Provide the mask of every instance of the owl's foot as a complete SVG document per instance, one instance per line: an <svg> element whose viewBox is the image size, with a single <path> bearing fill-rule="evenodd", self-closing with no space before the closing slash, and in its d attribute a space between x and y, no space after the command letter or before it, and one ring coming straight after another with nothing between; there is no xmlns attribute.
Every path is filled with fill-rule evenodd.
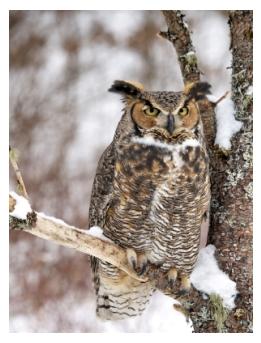
<svg viewBox="0 0 261 343"><path fill-rule="evenodd" d="M174 289L177 277L179 277L181 281L180 284L180 289L178 293L179 296L182 296L190 292L191 285L189 276L183 273L178 273L177 269L173 267L173 268L170 269L167 274L168 281L168 285L170 289Z"/></svg>
<svg viewBox="0 0 261 343"><path fill-rule="evenodd" d="M188 294L191 288L191 284L189 276L184 274L181 274L181 288L178 294L180 296L182 296Z"/></svg>
<svg viewBox="0 0 261 343"><path fill-rule="evenodd" d="M176 281L178 273L176 269L177 268L172 267L174 268L171 268L168 272L167 276L168 278L168 285L171 289L174 288L174 285Z"/></svg>
<svg viewBox="0 0 261 343"><path fill-rule="evenodd" d="M141 253L137 253L134 249L130 248L128 248L126 249L127 257L128 261L130 265L135 271L138 275L143 275L147 271L148 261L148 260L145 254Z"/></svg>

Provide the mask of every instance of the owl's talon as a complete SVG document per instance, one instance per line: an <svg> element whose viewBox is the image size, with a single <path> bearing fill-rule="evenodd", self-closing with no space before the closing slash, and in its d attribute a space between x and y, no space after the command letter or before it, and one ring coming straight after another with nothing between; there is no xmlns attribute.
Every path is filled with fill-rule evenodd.
<svg viewBox="0 0 261 343"><path fill-rule="evenodd" d="M130 248L128 248L126 249L127 259L129 264L135 271L137 270L138 260L137 254L134 249Z"/></svg>
<svg viewBox="0 0 261 343"><path fill-rule="evenodd" d="M148 260L146 255L142 253L140 254L138 254L138 268L137 266L138 270L137 271L138 275L142 275L146 273L148 265Z"/></svg>
<svg viewBox="0 0 261 343"><path fill-rule="evenodd" d="M145 254L142 253L138 254L135 250L131 248L127 248L127 258L130 265L135 271L138 275L142 275L146 273L148 265L148 260Z"/></svg>
<svg viewBox="0 0 261 343"><path fill-rule="evenodd" d="M133 258L131 258L130 263L132 267L136 272L137 269L137 261Z"/></svg>
<svg viewBox="0 0 261 343"><path fill-rule="evenodd" d="M181 288L180 292L184 293L182 294L184 295L188 293L189 293L189 292L191 288L191 284L189 276L185 275L181 276Z"/></svg>
<svg viewBox="0 0 261 343"><path fill-rule="evenodd" d="M144 263L141 268L141 274L145 274L147 270L148 267L148 263Z"/></svg>
<svg viewBox="0 0 261 343"><path fill-rule="evenodd" d="M148 265L147 261L146 263L143 263L140 265L139 266L137 269L138 269L137 272L137 274L141 276L142 275L146 273Z"/></svg>
<svg viewBox="0 0 261 343"><path fill-rule="evenodd" d="M167 276L168 278L168 282L169 288L172 288L170 289L174 288L175 283L177 278L177 273L178 275L176 268L171 268L168 272Z"/></svg>

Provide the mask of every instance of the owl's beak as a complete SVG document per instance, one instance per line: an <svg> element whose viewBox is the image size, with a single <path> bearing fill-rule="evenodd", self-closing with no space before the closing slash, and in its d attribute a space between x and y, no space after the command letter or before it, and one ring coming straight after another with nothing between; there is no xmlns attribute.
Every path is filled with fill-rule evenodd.
<svg viewBox="0 0 261 343"><path fill-rule="evenodd" d="M175 119L173 114L168 114L167 119L167 126L166 128L169 133L172 134L174 130L175 124Z"/></svg>

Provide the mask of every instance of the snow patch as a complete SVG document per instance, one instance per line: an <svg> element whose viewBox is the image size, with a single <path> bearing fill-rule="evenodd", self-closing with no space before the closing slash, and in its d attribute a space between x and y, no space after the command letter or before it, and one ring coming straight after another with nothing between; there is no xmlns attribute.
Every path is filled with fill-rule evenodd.
<svg viewBox="0 0 261 343"><path fill-rule="evenodd" d="M236 120L234 116L235 110L233 101L230 99L223 99L215 108L216 122L217 130L215 140L215 144L219 145L219 147L230 150L231 146L231 139L235 133L236 133L240 130L242 126L242 122Z"/></svg>
<svg viewBox="0 0 261 343"><path fill-rule="evenodd" d="M253 87L254 86L250 85L247 90L246 93L246 95L252 96L253 94Z"/></svg>
<svg viewBox="0 0 261 343"><path fill-rule="evenodd" d="M10 318L10 332L56 332L55 321L48 320L51 315L59 308L61 309L61 317L64 323L69 322L73 328L73 332L104 333L162 333L166 332L180 334L192 333L193 328L190 320L187 322L184 315L174 309L173 304L178 302L170 297L165 295L158 291L153 294L148 308L139 316L122 320L110 321L104 321L96 317L96 303L94 291L86 297L86 294L82 292L69 291L62 299L50 301L45 304L35 313L18 314Z"/></svg>
<svg viewBox="0 0 261 343"><path fill-rule="evenodd" d="M190 279L193 285L196 289L209 295L214 293L220 296L223 300L223 305L229 309L233 309L235 306L234 300L238 292L236 288L236 283L229 278L229 276L220 269L214 255L216 249L214 245L209 245L202 249L201 248L195 268L192 273Z"/></svg>
<svg viewBox="0 0 261 343"><path fill-rule="evenodd" d="M142 332L147 333L151 332L156 333L168 332L171 333L175 332L175 334L178 332L183 334L186 333L192 333L193 328L191 320L187 321L184 315L178 311L176 311L173 305L178 302L172 298L164 294L157 290L152 296L149 306L145 310L142 315L137 317L114 321L107 321L105 322L98 319L99 326L100 332L120 332L137 333Z"/></svg>
<svg viewBox="0 0 261 343"><path fill-rule="evenodd" d="M110 239L105 236L104 237L103 230L101 227L97 226L94 226L90 228L86 233L94 237L96 237L105 241L112 242Z"/></svg>
<svg viewBox="0 0 261 343"><path fill-rule="evenodd" d="M42 212L36 212L37 214L38 215L43 218L54 222L61 225L65 226L69 226L67 227L71 226L69 225L65 222L62 220L55 217L49 216L45 214Z"/></svg>
<svg viewBox="0 0 261 343"><path fill-rule="evenodd" d="M30 205L27 199L22 196L19 195L13 191L12 190L9 194L16 200L16 204L14 209L10 214L10 215L19 219L26 220L27 216L28 213L32 212L31 206Z"/></svg>
<svg viewBox="0 0 261 343"><path fill-rule="evenodd" d="M210 102L215 103L219 100L220 97L215 96L217 95L211 94L206 95L207 98Z"/></svg>

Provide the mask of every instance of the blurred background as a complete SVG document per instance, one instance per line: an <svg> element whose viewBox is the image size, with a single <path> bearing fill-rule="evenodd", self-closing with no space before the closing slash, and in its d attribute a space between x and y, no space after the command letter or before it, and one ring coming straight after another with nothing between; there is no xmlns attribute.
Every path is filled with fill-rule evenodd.
<svg viewBox="0 0 261 343"><path fill-rule="evenodd" d="M19 151L20 166L32 207L38 211L60 218L73 225L83 229L88 226L88 210L92 184L99 157L107 145L111 142L122 108L120 97L106 91L115 79L136 80L142 82L149 90L181 90L183 84L175 52L171 44L155 35L160 31L167 29L161 11L10 11L10 144ZM88 256L20 232L10 232L10 332L99 332L108 331L95 319L95 307ZM202 78L207 80L213 85L213 93L218 96L230 89L230 74L231 56L229 52L230 39L226 11L185 11L187 21L192 31L192 39L197 52ZM16 190L14 175L10 168L10 189Z"/></svg>

